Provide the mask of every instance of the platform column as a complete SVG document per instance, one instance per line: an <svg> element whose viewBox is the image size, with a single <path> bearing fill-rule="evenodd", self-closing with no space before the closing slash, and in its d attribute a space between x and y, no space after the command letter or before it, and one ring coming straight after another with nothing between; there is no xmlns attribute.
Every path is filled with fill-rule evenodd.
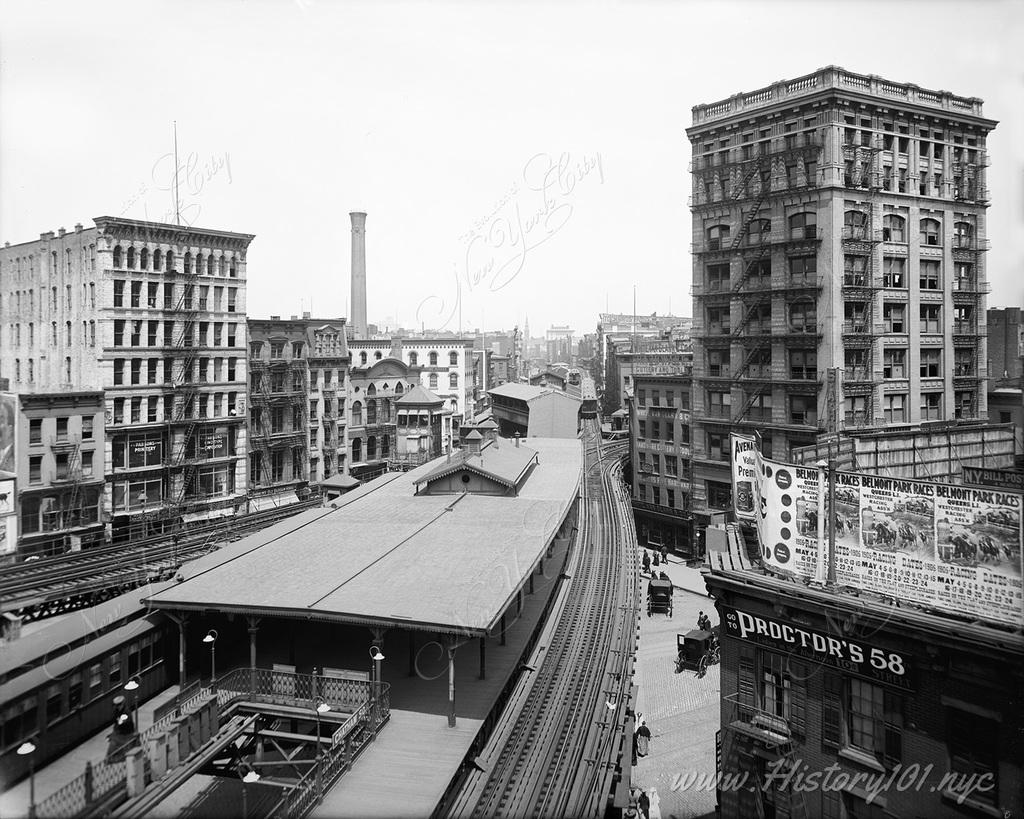
<svg viewBox="0 0 1024 819"><path fill-rule="evenodd" d="M256 685L256 636L260 622L260 618L252 616L248 616L248 630L250 642L250 690L255 693Z"/></svg>
<svg viewBox="0 0 1024 819"><path fill-rule="evenodd" d="M531 571L529 578L529 582L528 593L532 595L534 592L534 575Z"/></svg>
<svg viewBox="0 0 1024 819"><path fill-rule="evenodd" d="M455 698L455 663L456 643L453 636L449 636L446 641L447 643L448 667L449 687L449 704L448 727L452 728L456 727Z"/></svg>
<svg viewBox="0 0 1024 819"><path fill-rule="evenodd" d="M411 629L408 633L408 676L412 678L415 674L415 632Z"/></svg>
<svg viewBox="0 0 1024 819"><path fill-rule="evenodd" d="M479 639L479 679L484 680L486 676L485 666L486 662L486 636L481 636Z"/></svg>

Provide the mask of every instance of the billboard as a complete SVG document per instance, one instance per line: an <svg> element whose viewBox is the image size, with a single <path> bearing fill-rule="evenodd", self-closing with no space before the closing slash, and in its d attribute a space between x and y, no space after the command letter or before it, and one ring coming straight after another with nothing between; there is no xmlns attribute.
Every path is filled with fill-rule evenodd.
<svg viewBox="0 0 1024 819"><path fill-rule="evenodd" d="M930 608L1018 627L1024 623L1024 594L1022 590L1022 495L993 488L976 488L922 481L893 479L848 472L836 472L834 499L835 541L834 565L837 583ZM802 579L814 579L819 550L825 563L829 560L827 541L819 543L817 536L818 470L772 461L755 451L755 517L764 565ZM734 459L746 456L734 446Z"/></svg>
<svg viewBox="0 0 1024 819"><path fill-rule="evenodd" d="M757 465L755 453L757 449L757 445L754 439L733 434L730 442L733 455L732 464L732 474L734 509L737 519L744 520L755 520L754 491Z"/></svg>
<svg viewBox="0 0 1024 819"><path fill-rule="evenodd" d="M18 520L16 515L9 515L5 517L0 517L0 554L6 554L16 551L17 541Z"/></svg>
<svg viewBox="0 0 1024 819"><path fill-rule="evenodd" d="M4 479L0 481L0 517L15 513L15 479Z"/></svg>
<svg viewBox="0 0 1024 819"><path fill-rule="evenodd" d="M18 412L17 394L0 393L0 473L14 474L16 466L15 461L15 450L16 424Z"/></svg>

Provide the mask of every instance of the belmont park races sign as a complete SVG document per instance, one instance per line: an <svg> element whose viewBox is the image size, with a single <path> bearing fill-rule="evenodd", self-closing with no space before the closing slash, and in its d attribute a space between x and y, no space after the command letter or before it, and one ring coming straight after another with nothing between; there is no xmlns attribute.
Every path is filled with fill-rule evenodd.
<svg viewBox="0 0 1024 819"><path fill-rule="evenodd" d="M1001 489L897 479L840 471L835 474L833 509L835 553L833 560L836 583L931 609L1017 627L1024 625L1024 567L1022 563L1022 494ZM830 520L829 497L819 498L819 470L765 458L749 438L732 435L735 517L754 520L764 566L798 579L815 579L817 569L828 564L828 537L818 542L819 517Z"/></svg>
<svg viewBox="0 0 1024 819"><path fill-rule="evenodd" d="M726 631L730 636L793 655L891 686L912 690L908 666L904 657L900 654L865 645L845 637L823 634L815 630L723 606L722 613Z"/></svg>

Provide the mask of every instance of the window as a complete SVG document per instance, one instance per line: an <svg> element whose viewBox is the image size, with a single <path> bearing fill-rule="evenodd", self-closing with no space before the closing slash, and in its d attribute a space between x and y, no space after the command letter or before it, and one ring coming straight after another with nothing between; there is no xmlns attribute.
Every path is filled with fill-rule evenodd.
<svg viewBox="0 0 1024 819"><path fill-rule="evenodd" d="M891 394L883 396L883 414L886 423L904 423L906 420L906 394Z"/></svg>
<svg viewBox="0 0 1024 819"><path fill-rule="evenodd" d="M647 438L646 424L645 420L638 420L638 438Z"/></svg>
<svg viewBox="0 0 1024 819"><path fill-rule="evenodd" d="M730 307L707 307L707 317L708 323L707 327L709 335L729 335L731 331L730 328Z"/></svg>
<svg viewBox="0 0 1024 819"><path fill-rule="evenodd" d="M122 268L122 255L123 255L121 246L115 246L113 253L113 267L118 268Z"/></svg>
<svg viewBox="0 0 1024 819"><path fill-rule="evenodd" d="M886 214L883 218L883 241L887 242L900 243L906 242L905 229L905 219L895 214Z"/></svg>
<svg viewBox="0 0 1024 819"><path fill-rule="evenodd" d="M955 348L954 353L954 377L969 377L975 374L974 370L975 352L973 348Z"/></svg>
<svg viewBox="0 0 1024 819"><path fill-rule="evenodd" d="M42 456L29 456L29 482L32 484L37 484L42 482L41 470Z"/></svg>
<svg viewBox="0 0 1024 819"><path fill-rule="evenodd" d="M905 259L901 258L887 257L884 260L884 264L883 287L893 289L905 289L907 286L905 274Z"/></svg>
<svg viewBox="0 0 1024 819"><path fill-rule="evenodd" d="M707 500L708 507L719 509L727 509L731 507L732 503L731 488L729 484L716 481L705 481ZM727 460L727 458L723 458L719 460Z"/></svg>
<svg viewBox="0 0 1024 819"><path fill-rule="evenodd" d="M817 366L816 361L817 355L815 350L790 350L790 378L797 380L815 380L817 376Z"/></svg>
<svg viewBox="0 0 1024 819"><path fill-rule="evenodd" d="M89 667L89 700L94 699L101 694L103 680L103 668L102 663L95 663Z"/></svg>
<svg viewBox="0 0 1024 819"><path fill-rule="evenodd" d="M844 285L855 286L866 286L866 281L867 257L848 254L844 256Z"/></svg>
<svg viewBox="0 0 1024 819"><path fill-rule="evenodd" d="M705 434L707 434L707 441L708 459L718 461L729 461L731 457L729 445L729 433L710 431Z"/></svg>
<svg viewBox="0 0 1024 819"><path fill-rule="evenodd" d="M227 312L236 312L237 308L237 288L227 288Z"/></svg>
<svg viewBox="0 0 1024 819"><path fill-rule="evenodd" d="M418 354L415 352L409 352L409 366L418 366Z"/></svg>
<svg viewBox="0 0 1024 819"><path fill-rule="evenodd" d="M123 307L125 280L114 280L113 285L113 307Z"/></svg>
<svg viewBox="0 0 1024 819"><path fill-rule="evenodd" d="M133 308L138 308L141 304L141 294L142 282L134 281L131 284L131 299L130 306Z"/></svg>
<svg viewBox="0 0 1024 819"><path fill-rule="evenodd" d="M1000 724L996 721L949 706L947 710L947 743L950 761L949 771L960 775L959 781L965 784L969 782L991 784L992 788L978 788L970 792L971 798L996 803L998 797L999 743L994 739L1000 736Z"/></svg>
<svg viewBox="0 0 1024 819"><path fill-rule="evenodd" d="M867 214L860 211L846 211L844 215L844 228L843 237L853 239L866 239L868 227L867 222Z"/></svg>
<svg viewBox="0 0 1024 819"><path fill-rule="evenodd" d="M120 385L124 384L124 369L125 359L114 359L113 364L113 381L114 385Z"/></svg>
<svg viewBox="0 0 1024 819"><path fill-rule="evenodd" d="M707 246L708 250L718 250L723 248L726 244L728 240L731 228L727 225L714 225L707 228L706 234L707 236Z"/></svg>
<svg viewBox="0 0 1024 819"><path fill-rule="evenodd" d="M887 349L884 351L883 364L883 379L901 379L906 377L906 349Z"/></svg>
<svg viewBox="0 0 1024 819"><path fill-rule="evenodd" d="M355 426L362 426L362 403L356 400L352 405L351 409L352 415L352 424Z"/></svg>
<svg viewBox="0 0 1024 819"><path fill-rule="evenodd" d="M789 269L791 282L796 283L803 283L814 284L817 280L817 261L816 256L798 256L789 258Z"/></svg>
<svg viewBox="0 0 1024 819"><path fill-rule="evenodd" d="M941 306L936 304L924 304L920 306L920 328L922 333L937 333L941 332L940 317Z"/></svg>
<svg viewBox="0 0 1024 819"><path fill-rule="evenodd" d="M960 305L955 305L953 320L954 326L953 330L954 334L972 334L974 329L973 315L973 310L970 306Z"/></svg>
<svg viewBox="0 0 1024 819"><path fill-rule="evenodd" d="M706 292L717 292L729 289L730 271L730 265L727 263L708 265L706 268Z"/></svg>
<svg viewBox="0 0 1024 819"><path fill-rule="evenodd" d="M941 420L942 416L942 399L943 395L940 391L930 393L921 393L921 406L920 408L922 421Z"/></svg>
<svg viewBox="0 0 1024 819"><path fill-rule="evenodd" d="M63 709L63 698L61 684L51 685L47 690L46 711L46 721L48 725L53 723L61 717Z"/></svg>
<svg viewBox="0 0 1024 819"><path fill-rule="evenodd" d="M770 240L771 226L771 221L768 219L754 219L748 228L748 244L756 245Z"/></svg>
<svg viewBox="0 0 1024 819"><path fill-rule="evenodd" d="M428 378L428 383L429 389L434 390L438 389L438 377L436 373L431 373Z"/></svg>
<svg viewBox="0 0 1024 819"><path fill-rule="evenodd" d="M941 361L942 351L938 349L922 349L920 355L920 376L923 378L930 378L941 377L942 373L942 366Z"/></svg>
<svg viewBox="0 0 1024 819"><path fill-rule="evenodd" d="M973 227L970 223L959 221L954 223L954 247L959 248L971 248L973 243Z"/></svg>
<svg viewBox="0 0 1024 819"><path fill-rule="evenodd" d="M458 389L458 373L449 373L449 389Z"/></svg>
<svg viewBox="0 0 1024 819"><path fill-rule="evenodd" d="M955 391L954 396L955 405L954 410L955 418L969 420L974 418L975 414L975 395L974 391Z"/></svg>
<svg viewBox="0 0 1024 819"><path fill-rule="evenodd" d="M438 354L432 351L428 355L428 360L429 366L437 366L438 358Z"/></svg>
<svg viewBox="0 0 1024 819"><path fill-rule="evenodd" d="M937 220L930 218L925 218L920 221L920 245L937 246L941 245L941 225Z"/></svg>
<svg viewBox="0 0 1024 819"><path fill-rule="evenodd" d="M453 351L449 353L449 362L450 366L457 366L458 362L458 356L457 352Z"/></svg>
<svg viewBox="0 0 1024 819"><path fill-rule="evenodd" d="M816 318L816 306L814 302L810 301L803 301L792 304L789 309L791 327L794 331L802 333L813 333L817 331Z"/></svg>
<svg viewBox="0 0 1024 819"><path fill-rule="evenodd" d="M905 325L905 305L889 303L883 304L883 320L886 333L902 333L906 332Z"/></svg>
<svg viewBox="0 0 1024 819"><path fill-rule="evenodd" d="M816 403L816 398L813 396L802 396L798 395L790 397L790 422L796 424L816 426L817 422Z"/></svg>
<svg viewBox="0 0 1024 819"><path fill-rule="evenodd" d="M731 393L726 391L711 391L709 390L707 394L708 402L708 415L712 417L727 418L731 416Z"/></svg>
<svg viewBox="0 0 1024 819"><path fill-rule="evenodd" d="M878 686L850 677L848 681L847 720L848 739L851 746L874 755L889 768L902 763L902 702L900 697Z"/></svg>
<svg viewBox="0 0 1024 819"><path fill-rule="evenodd" d="M135 385L141 383L141 366L143 362L142 359L131 359L131 384Z"/></svg>
<svg viewBox="0 0 1024 819"><path fill-rule="evenodd" d="M789 222L790 240L796 240L812 239L816 238L816 213L812 212L804 212L795 214L789 217Z"/></svg>
<svg viewBox="0 0 1024 819"><path fill-rule="evenodd" d="M41 432L42 426L42 419L30 419L30 436L29 443L42 443L42 438Z"/></svg>
<svg viewBox="0 0 1024 819"><path fill-rule="evenodd" d="M925 290L937 290L941 289L940 280L940 263L935 260L922 260L920 263L920 289Z"/></svg>

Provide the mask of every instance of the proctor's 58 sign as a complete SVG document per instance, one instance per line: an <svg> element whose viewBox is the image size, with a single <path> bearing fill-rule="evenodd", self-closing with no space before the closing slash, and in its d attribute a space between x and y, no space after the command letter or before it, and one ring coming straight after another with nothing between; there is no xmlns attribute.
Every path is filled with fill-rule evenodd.
<svg viewBox="0 0 1024 819"><path fill-rule="evenodd" d="M791 654L887 685L912 690L907 661L904 655L864 644L841 635L828 635L805 627L726 607L722 607L723 619L727 635Z"/></svg>

